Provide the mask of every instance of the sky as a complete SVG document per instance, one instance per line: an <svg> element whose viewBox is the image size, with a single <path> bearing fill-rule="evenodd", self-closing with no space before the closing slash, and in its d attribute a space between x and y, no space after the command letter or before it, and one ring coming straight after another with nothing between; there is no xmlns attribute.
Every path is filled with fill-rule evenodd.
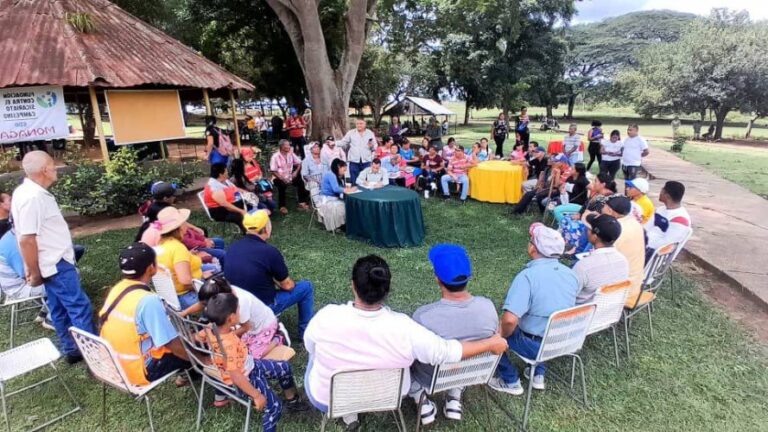
<svg viewBox="0 0 768 432"><path fill-rule="evenodd" d="M666 9L703 15L708 15L712 8L725 7L736 10L747 10L753 20L768 20L768 0L645 0L584 0L576 2L578 14L571 23L581 23L599 21L605 18L616 16L635 11L661 9Z"/></svg>

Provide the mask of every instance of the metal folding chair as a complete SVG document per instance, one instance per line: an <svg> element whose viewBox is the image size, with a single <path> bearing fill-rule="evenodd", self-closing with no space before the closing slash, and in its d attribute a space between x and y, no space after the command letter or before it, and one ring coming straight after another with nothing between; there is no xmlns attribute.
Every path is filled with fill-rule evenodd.
<svg viewBox="0 0 768 432"><path fill-rule="evenodd" d="M0 301L0 308L5 307L10 308L10 336L9 338L10 344L9 348L14 348L15 332L17 326L29 323L33 321L19 321L19 314L25 312L33 310L39 311L43 306L44 300L42 296L35 296L12 300L0 293L1 298ZM32 305L24 305L28 303Z"/></svg>
<svg viewBox="0 0 768 432"><path fill-rule="evenodd" d="M107 385L129 395L137 401L143 400L145 403L149 422L150 430L154 432L154 427L149 394L155 388L180 372L174 371L144 386L138 386L130 383L119 359L119 355L114 350L109 342L102 338L80 329L71 326L69 330L77 345L91 373L97 380L102 382L102 430L107 430L107 418L106 397ZM188 371L184 372L191 383L191 378Z"/></svg>
<svg viewBox="0 0 768 432"><path fill-rule="evenodd" d="M642 285L643 290L654 292L658 290L671 267L674 259L678 250L679 243L671 243L656 249L645 267L644 272L644 277Z"/></svg>
<svg viewBox="0 0 768 432"><path fill-rule="evenodd" d="M210 209L208 207L205 202L204 195L204 191L201 191L196 194L199 200L204 211L211 222L214 222L214 224L227 224L222 228L226 234L226 225L231 225L237 234L241 232L237 225L225 222L215 221L217 220L213 219L210 213ZM247 206L245 202L243 202L244 209L247 210Z"/></svg>
<svg viewBox="0 0 768 432"><path fill-rule="evenodd" d="M219 338L219 334L215 327L181 317L177 311L166 304L166 310L173 325L177 331L188 354L194 370L200 374L202 378L200 387L196 423L196 430L200 430L202 422L204 394L206 383L210 385L225 395L230 399L246 407L246 414L243 431L248 432L250 425L250 420L253 404L250 398L243 398L237 388L233 385L226 384L218 367L216 366L217 362L226 364L226 355L222 352L216 352L209 342L200 341L196 336L200 331L209 331L216 337L219 346L223 346Z"/></svg>
<svg viewBox="0 0 768 432"><path fill-rule="evenodd" d="M570 356L577 360L580 366L584 405L588 406L585 372L583 362L577 352L581 350L597 306L593 304L586 304L555 312L550 316L545 333L542 339L539 351L535 359L525 357L513 351L518 357L530 366L531 376L529 380L526 403L522 425L522 429L526 430L531 407L533 378L534 370L540 364L564 356ZM556 376L550 372L551 376Z"/></svg>
<svg viewBox="0 0 768 432"><path fill-rule="evenodd" d="M425 389L420 396L417 411L417 416L416 431L420 431L421 423L420 415L422 406L428 397L438 393L458 388L464 388L476 385L483 385L488 397L488 389L484 386L494 375L500 356L489 353L485 353L454 363L448 363L435 366L431 381L429 388Z"/></svg>
<svg viewBox="0 0 768 432"><path fill-rule="evenodd" d="M319 210L320 190L319 185L312 183L308 185L308 189L310 193L310 199L311 211L309 223L308 230L312 227L313 220L317 220L319 223L323 223L323 219L322 215Z"/></svg>
<svg viewBox="0 0 768 432"><path fill-rule="evenodd" d="M158 264L157 267L157 272L152 278L152 286L156 292L164 302L175 310L181 310L181 305L177 294L172 275L169 269L162 265Z"/></svg>
<svg viewBox="0 0 768 432"><path fill-rule="evenodd" d="M337 372L331 377L330 400L327 413L322 417L321 430L324 432L328 421L334 419L354 414L378 412L392 412L395 417L398 431L406 432L406 425L401 409L401 395L404 373L404 369L377 369L373 370L345 371Z"/></svg>
<svg viewBox="0 0 768 432"><path fill-rule="evenodd" d="M39 386L55 379L59 380L75 407L63 414L40 425L33 428L29 432L37 431L45 428L74 413L79 411L81 407L60 375L54 363L61 357L60 353L48 338L42 338L11 349L0 354L0 400L5 421L8 432L11 432L10 418L7 409L7 398L25 391ZM54 371L54 375L35 383L14 391L6 393L6 387L8 382L13 379L46 366L50 366Z"/></svg>
<svg viewBox="0 0 768 432"><path fill-rule="evenodd" d="M631 284L631 281L627 280L619 283L601 287L596 294L592 303L596 304L596 309L590 326L588 330L587 335L595 334L606 330L610 328L613 336L616 367L620 366L618 342L616 331L616 327L621 319L624 308ZM573 383L573 374L571 380Z"/></svg>

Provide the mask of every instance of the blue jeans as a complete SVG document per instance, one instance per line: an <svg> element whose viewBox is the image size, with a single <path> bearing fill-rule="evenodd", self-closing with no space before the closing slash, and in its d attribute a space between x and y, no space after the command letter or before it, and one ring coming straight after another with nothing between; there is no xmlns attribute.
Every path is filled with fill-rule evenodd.
<svg viewBox="0 0 768 432"><path fill-rule="evenodd" d="M356 162L349 162L349 170L351 183L354 185L356 184L356 180L359 174L366 168L370 167L371 163L369 162L362 163Z"/></svg>
<svg viewBox="0 0 768 432"><path fill-rule="evenodd" d="M74 243L73 248L75 254L75 258L76 264L80 260L86 251L86 250L85 246L76 244L75 245Z"/></svg>
<svg viewBox="0 0 768 432"><path fill-rule="evenodd" d="M512 335L507 338L510 350L514 351L519 354L529 359L534 359L537 357L541 343L541 339L533 339L526 335L517 327ZM498 376L506 383L513 383L519 380L518 370L511 362L506 354L502 355L496 370ZM544 375L546 370L545 364L538 364L535 370L535 375Z"/></svg>
<svg viewBox="0 0 768 432"><path fill-rule="evenodd" d="M466 200L469 192L469 177L465 174L461 174L463 175L458 176L458 183L461 184L461 200ZM453 179L450 175L446 174L442 176L441 181L443 193L446 197L450 195L449 188L449 182L453 182Z"/></svg>
<svg viewBox="0 0 768 432"><path fill-rule="evenodd" d="M75 266L64 260L60 260L56 265L57 273L44 279L45 290L47 295L47 302L51 318L60 342L61 352L65 355L78 355L79 351L68 329L72 326L97 335L93 322L93 310L89 299L80 285L80 279Z"/></svg>
<svg viewBox="0 0 768 432"><path fill-rule="evenodd" d="M269 306L275 314L279 314L294 305L298 306L298 323L299 338L303 341L304 332L310 321L313 315L314 301L314 288L312 283L306 280L298 281L292 290L288 291L281 290L277 292L274 303Z"/></svg>
<svg viewBox="0 0 768 432"><path fill-rule="evenodd" d="M222 248L217 248L200 248L199 250L207 253L218 260L221 267L223 268L225 262L226 256L226 251Z"/></svg>
<svg viewBox="0 0 768 432"><path fill-rule="evenodd" d="M197 292L193 290L178 296L179 302L182 310L186 309L199 302Z"/></svg>

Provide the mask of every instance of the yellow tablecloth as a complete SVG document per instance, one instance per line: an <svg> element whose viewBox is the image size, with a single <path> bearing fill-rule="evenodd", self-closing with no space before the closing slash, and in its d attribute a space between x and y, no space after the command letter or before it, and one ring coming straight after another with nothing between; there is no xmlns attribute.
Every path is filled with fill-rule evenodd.
<svg viewBox="0 0 768 432"><path fill-rule="evenodd" d="M470 194L473 199L480 201L496 203L508 203L513 204L519 202L522 196L523 168L518 165L514 165L507 161L494 160L482 162L477 166L469 170L470 188Z"/></svg>

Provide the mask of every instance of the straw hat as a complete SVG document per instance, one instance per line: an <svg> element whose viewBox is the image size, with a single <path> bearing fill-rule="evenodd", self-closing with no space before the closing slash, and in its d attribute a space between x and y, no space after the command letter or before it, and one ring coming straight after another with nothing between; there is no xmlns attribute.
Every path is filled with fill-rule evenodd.
<svg viewBox="0 0 768 432"><path fill-rule="evenodd" d="M158 213L157 225L159 225L158 229L161 234L166 234L177 229L185 223L189 218L191 213L189 209L179 209L170 206L165 208Z"/></svg>

